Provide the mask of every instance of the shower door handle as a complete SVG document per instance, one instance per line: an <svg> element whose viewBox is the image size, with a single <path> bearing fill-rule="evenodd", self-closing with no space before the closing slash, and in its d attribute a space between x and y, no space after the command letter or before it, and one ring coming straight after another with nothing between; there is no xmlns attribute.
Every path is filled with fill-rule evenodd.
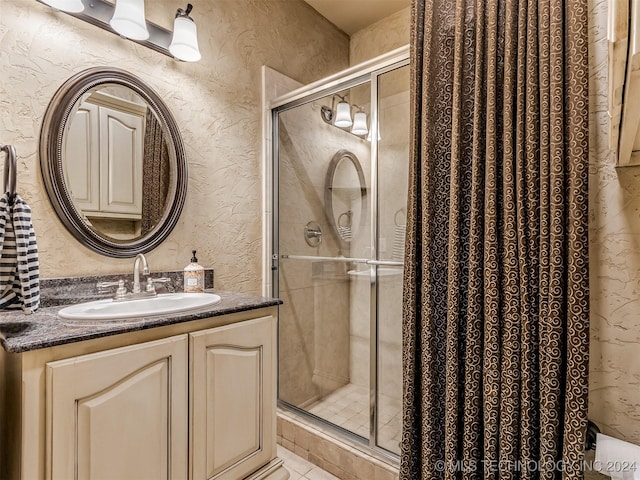
<svg viewBox="0 0 640 480"><path fill-rule="evenodd" d="M375 260L367 260L365 263L369 265L380 266L387 266L404 267L404 262L395 261Z"/></svg>
<svg viewBox="0 0 640 480"><path fill-rule="evenodd" d="M282 259L294 260L317 261L324 261L347 262L362 263L366 263L370 260L363 258L335 257L321 256L290 255L282 254L278 257Z"/></svg>
<svg viewBox="0 0 640 480"><path fill-rule="evenodd" d="M381 260L376 260L361 258L338 257L318 256L292 255L283 254L279 255L280 259L311 261L324 261L347 262L359 263L377 266L381 266L404 267L404 262ZM278 256L274 255L272 260L277 261Z"/></svg>

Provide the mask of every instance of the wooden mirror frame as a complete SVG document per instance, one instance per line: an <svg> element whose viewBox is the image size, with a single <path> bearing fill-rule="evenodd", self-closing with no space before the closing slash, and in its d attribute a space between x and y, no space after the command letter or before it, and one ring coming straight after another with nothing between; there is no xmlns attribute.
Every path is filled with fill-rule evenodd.
<svg viewBox="0 0 640 480"><path fill-rule="evenodd" d="M47 108L42 124L39 149L41 171L46 191L54 210L68 231L84 246L98 253L114 258L129 258L156 248L168 236L175 226L181 214L186 197L188 176L186 151L177 125L170 111L159 96L150 87L137 77L130 73L120 69L108 67L95 67L83 71L69 78L54 95ZM129 88L144 99L156 116L165 136L168 148L170 168L175 180L169 188L165 211L157 226L145 235L132 240L118 240L102 235L87 224L74 204L72 196L64 179L62 150L64 132L74 106L86 92L96 87L115 84Z"/></svg>

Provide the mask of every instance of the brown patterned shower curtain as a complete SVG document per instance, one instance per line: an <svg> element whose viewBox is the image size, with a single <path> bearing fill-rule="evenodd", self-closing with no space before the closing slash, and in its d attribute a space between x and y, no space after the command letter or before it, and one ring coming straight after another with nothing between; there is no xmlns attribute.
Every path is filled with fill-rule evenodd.
<svg viewBox="0 0 640 480"><path fill-rule="evenodd" d="M166 142L162 128L151 109L147 109L145 128L143 162L143 168L142 189L143 187L141 234L144 235L152 230L160 221L164 215L169 185L170 174L169 167L169 155Z"/></svg>
<svg viewBox="0 0 640 480"><path fill-rule="evenodd" d="M581 478L588 386L588 242L587 223L588 151L587 0L413 0L411 49L412 135L403 313L404 419L401 453L401 480Z"/></svg>

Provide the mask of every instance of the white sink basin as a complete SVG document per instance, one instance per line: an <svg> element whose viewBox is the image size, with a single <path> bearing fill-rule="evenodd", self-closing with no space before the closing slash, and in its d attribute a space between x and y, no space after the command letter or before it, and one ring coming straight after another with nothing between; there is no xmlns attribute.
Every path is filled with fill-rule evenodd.
<svg viewBox="0 0 640 480"><path fill-rule="evenodd" d="M140 317L144 317L176 313L182 313L217 304L222 300L218 294L204 293L174 293L172 294L160 294L154 297L114 302L110 299L89 302L65 307L58 312L59 317L66 320L110 320L133 319Z"/></svg>

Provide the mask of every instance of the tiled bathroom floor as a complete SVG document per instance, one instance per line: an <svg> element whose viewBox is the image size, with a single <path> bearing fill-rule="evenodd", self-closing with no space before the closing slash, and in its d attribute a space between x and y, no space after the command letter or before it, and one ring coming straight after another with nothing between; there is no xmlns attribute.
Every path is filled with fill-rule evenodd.
<svg viewBox="0 0 640 480"><path fill-rule="evenodd" d="M284 467L289 471L290 475L289 480L340 480L339 478L329 473L281 446L282 445L277 445L277 451L278 457L284 461Z"/></svg>
<svg viewBox="0 0 640 480"><path fill-rule="evenodd" d="M309 408L309 412L366 438L369 438L369 392L367 387L350 383L333 392ZM395 453L399 453L399 443L401 439L401 429L402 419L400 398L395 398L385 395L380 395L378 411L379 419L378 442L381 446Z"/></svg>

